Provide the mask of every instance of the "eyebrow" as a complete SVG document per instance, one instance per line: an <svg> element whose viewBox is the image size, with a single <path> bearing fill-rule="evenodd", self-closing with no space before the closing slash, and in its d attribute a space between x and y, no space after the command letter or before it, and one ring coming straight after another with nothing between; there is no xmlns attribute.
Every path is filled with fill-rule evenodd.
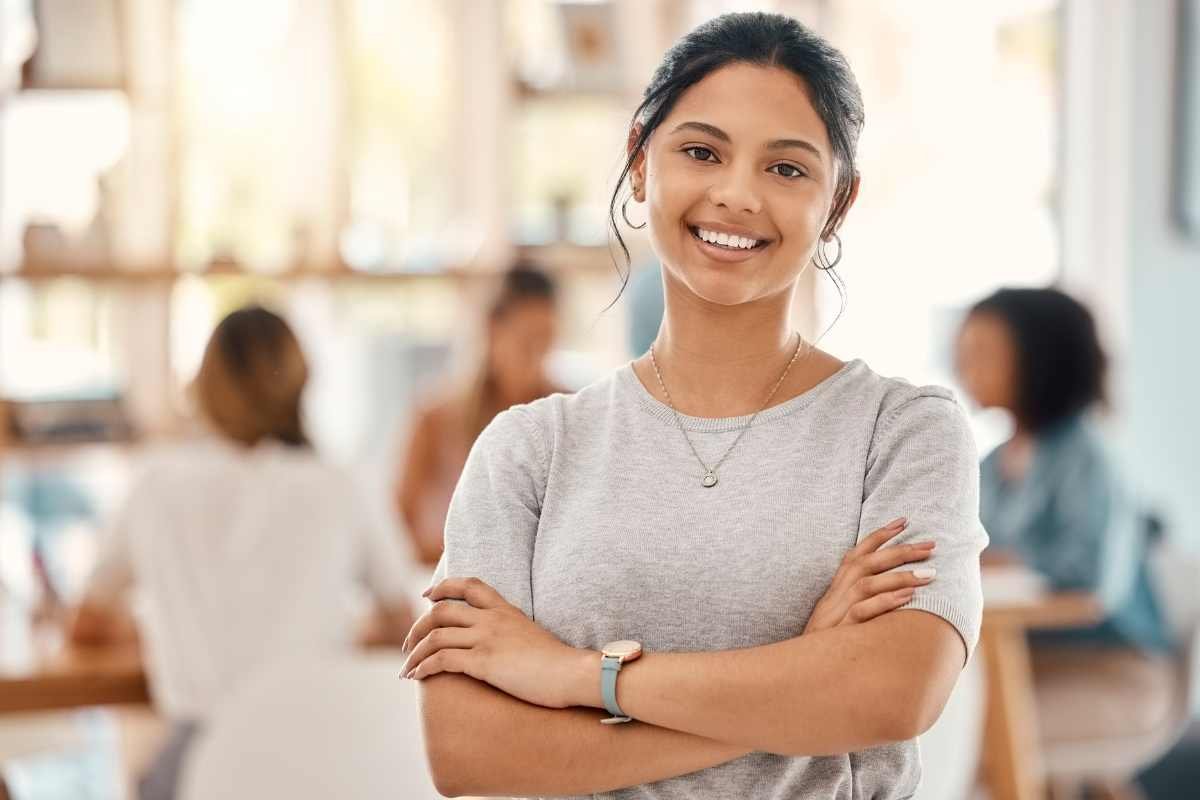
<svg viewBox="0 0 1200 800"><path fill-rule="evenodd" d="M707 123L695 121L686 121L675 127L670 133L674 134L682 130L694 130L706 133L721 141L728 143L732 141L729 135L719 128ZM767 149L774 150L793 148L803 149L809 151L819 159L823 159L821 153L816 146L806 140L794 139L777 139L767 143Z"/></svg>

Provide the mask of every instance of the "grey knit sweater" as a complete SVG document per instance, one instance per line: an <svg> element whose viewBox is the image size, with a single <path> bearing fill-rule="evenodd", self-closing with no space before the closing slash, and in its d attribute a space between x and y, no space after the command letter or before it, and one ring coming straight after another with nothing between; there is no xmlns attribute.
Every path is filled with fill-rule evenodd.
<svg viewBox="0 0 1200 800"><path fill-rule="evenodd" d="M702 473L669 409L648 392L629 365L574 395L556 395L500 414L476 442L451 504L438 576L479 576L557 637L572 646L594 648L616 639L639 639L648 651L714 651L763 645L799 636L845 552L862 536L902 515L911 525L896 541L936 539L936 580L918 591L909 606L938 615L953 625L970 650L978 638L981 610L979 555L987 540L978 515L978 462L965 416L948 391L880 377L856 360L816 387L760 414L720 470L717 487L701 487ZM843 755L807 758L755 753L713 768L605 795L612 798L906 798L915 792L921 775L917 742L908 741ZM747 419L682 418L701 456L711 465L723 453Z"/></svg>

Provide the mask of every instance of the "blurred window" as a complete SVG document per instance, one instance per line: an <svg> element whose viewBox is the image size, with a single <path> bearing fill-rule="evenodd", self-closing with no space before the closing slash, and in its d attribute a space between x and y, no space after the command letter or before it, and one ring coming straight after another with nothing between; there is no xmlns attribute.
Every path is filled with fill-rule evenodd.
<svg viewBox="0 0 1200 800"><path fill-rule="evenodd" d="M340 3L275 0L247 3L236 0L183 0L178 8L177 107L179 199L175 254L181 268L199 269L229 259L250 270L272 272L307 263L329 266L345 192L337 169L345 111L338 46L343 23Z"/></svg>
<svg viewBox="0 0 1200 800"><path fill-rule="evenodd" d="M839 269L848 286L849 307L822 343L838 354L865 358L876 370L922 382L951 383L951 347L959 316L966 306L1002 285L1042 285L1053 281L1059 274L1058 212L1060 87L1058 63L1060 31L1057 0L1009 0L991 3L963 3L951 0L857 2L837 0L828 7L826 34L846 53L863 89L867 120L859 151L862 190L844 229L845 257ZM829 281L819 275L823 329L832 322L840 302Z"/></svg>
<svg viewBox="0 0 1200 800"><path fill-rule="evenodd" d="M124 95L116 91L72 91L50 90L19 92L6 99L0 109L0 200L0 271L15 271L24 259L48 261L99 261L108 256L108 233L105 216L111 209L105 197L110 177L120 170L121 161L129 146L130 130L129 108ZM31 244L31 252L25 254L23 244Z"/></svg>
<svg viewBox="0 0 1200 800"><path fill-rule="evenodd" d="M365 269L431 269L453 259L455 243L467 221L459 219L453 195L462 176L452 148L458 79L454 55L453 21L443 0L353 0L349 5L348 76L350 121L349 140L349 225L341 238L341 254L348 264Z"/></svg>
<svg viewBox="0 0 1200 800"><path fill-rule="evenodd" d="M522 244L541 244L564 241L587 245L604 245L607 241L607 203L622 161L625 132L634 106L627 97L620 25L616 4L605 2L553 2L549 0L508 0L506 11L506 46L516 101L509 138L512 155L510 177L513 202L509 220L514 240Z"/></svg>

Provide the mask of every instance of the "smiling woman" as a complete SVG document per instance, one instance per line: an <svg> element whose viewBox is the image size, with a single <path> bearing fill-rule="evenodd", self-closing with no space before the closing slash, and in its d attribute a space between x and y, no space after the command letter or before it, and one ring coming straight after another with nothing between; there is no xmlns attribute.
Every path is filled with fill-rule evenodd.
<svg viewBox="0 0 1200 800"><path fill-rule="evenodd" d="M978 636L981 607L978 558L986 539L978 518L978 465L965 418L947 390L882 378L859 360L842 361L797 335L792 300L803 272L837 264L838 229L858 196L854 149L864 116L857 85L842 55L794 19L758 13L725 15L689 33L667 53L629 127L625 169L609 207L614 216L627 179L632 199L645 204L649 239L662 266L666 315L648 353L573 396L556 395L501 413L476 441L451 504L445 528L445 551L428 598L435 603L408 635L405 675L421 681L426 742L434 780L448 794L670 798L742 797L909 798L921 777L915 737L935 720Z"/></svg>

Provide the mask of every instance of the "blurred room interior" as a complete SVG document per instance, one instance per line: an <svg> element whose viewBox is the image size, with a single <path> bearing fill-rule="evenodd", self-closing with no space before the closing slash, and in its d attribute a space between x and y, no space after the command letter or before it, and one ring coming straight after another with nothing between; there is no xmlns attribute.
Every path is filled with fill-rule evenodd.
<svg viewBox="0 0 1200 800"><path fill-rule="evenodd" d="M1101 419L1124 474L1174 553L1200 554L1200 369L1200 3L1195 0L589 0L1 0L0 12L0 763L26 763L30 797L124 798L163 734L137 661L125 651L78 656L64 637L65 611L80 599L107 523L120 506L148 451L193 434L191 384L218 320L252 302L286 316L309 359L306 427L321 456L355 476L376 515L408 550L413 603L431 574L405 535L395 490L415 407L476 358L483 311L505 269L518 260L541 268L557 282L558 341L546 368L553 384L571 391L644 352L658 270L644 236L631 230L632 285L614 305L623 280L609 229L608 199L621 164L630 113L664 49L697 23L728 10L769 9L798 17L843 50L859 78L869 113L859 151L863 192L844 230L846 306L826 277L810 269L798 301L808 336L842 359L864 358L878 373L957 388L953 340L968 307L1000 287L1059 287L1090 307L1111 360L1112 411ZM1027 629L1087 618L1069 599L1040 594L1036 575L997 570L986 590L991 638L942 723L924 744L928 798L1042 798L1104 762L1119 762L1147 798L1189 798L1200 784L1200 730L1190 676L1148 738L1077 744L1069 755L1042 749L1024 642ZM981 455L1011 435L1007 415L969 406ZM962 776L929 766L939 752L961 765Z"/></svg>

